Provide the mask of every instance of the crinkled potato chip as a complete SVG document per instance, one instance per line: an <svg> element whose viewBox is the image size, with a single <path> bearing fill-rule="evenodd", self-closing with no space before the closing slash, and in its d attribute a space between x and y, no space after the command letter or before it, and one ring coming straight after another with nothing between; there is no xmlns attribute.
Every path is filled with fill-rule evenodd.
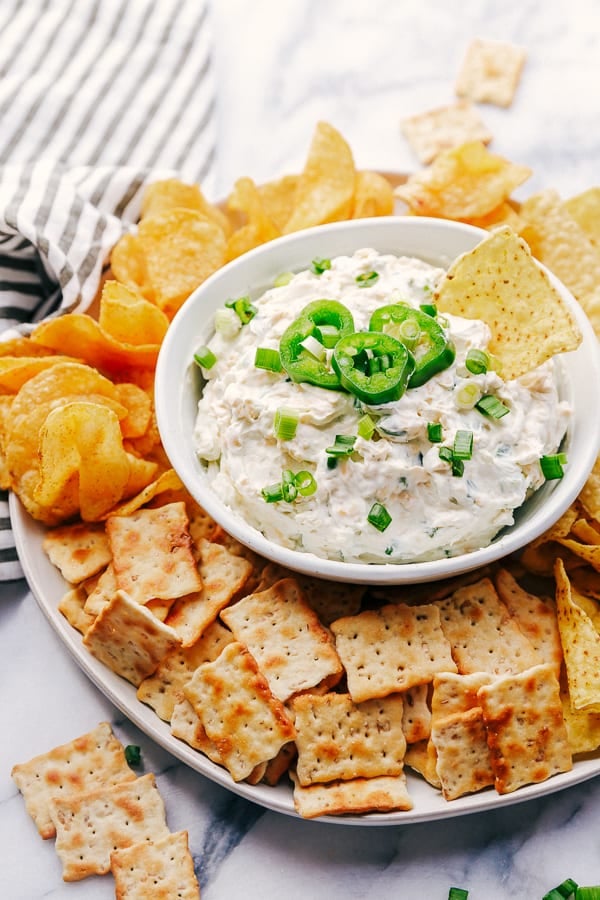
<svg viewBox="0 0 600 900"><path fill-rule="evenodd" d="M152 417L152 401L147 392L137 385L125 382L116 384L115 389L116 399L127 409L127 414L121 421L121 431L124 438L138 438L145 435L150 425Z"/></svg>
<svg viewBox="0 0 600 900"><path fill-rule="evenodd" d="M395 195L409 206L410 210L415 214L462 220L485 216L509 198L514 189L529 178L532 170L526 166L514 163L488 151L484 144L478 141L470 141L450 150L440 153L429 167L409 177L406 183L395 188Z"/></svg>
<svg viewBox="0 0 600 900"><path fill-rule="evenodd" d="M557 559L555 567L557 616L565 662L571 705L576 710L586 710L590 712L600 712L600 680L598 676L600 669L600 636L586 612L574 601L570 582L561 559Z"/></svg>
<svg viewBox="0 0 600 900"><path fill-rule="evenodd" d="M27 381L39 372L52 366L57 362L81 362L76 358L67 356L53 355L51 356L33 356L29 358L24 356L0 356L0 392L16 393L23 385Z"/></svg>
<svg viewBox="0 0 600 900"><path fill-rule="evenodd" d="M532 370L556 354L576 349L581 340L581 334L571 312L545 272L536 264L525 242L508 227L502 226L492 232L473 249L462 255L451 265L434 294L435 301L441 311L469 318L483 319L491 329L490 352L500 360L505 381L516 378Z"/></svg>
<svg viewBox="0 0 600 900"><path fill-rule="evenodd" d="M115 340L123 344L144 345L157 345L161 343L169 326L169 321L164 312L137 292L117 281L109 280L104 283L100 300L99 319L100 329Z"/></svg>
<svg viewBox="0 0 600 900"><path fill-rule="evenodd" d="M394 197L392 185L386 177L376 172L365 170L356 172L354 201L351 216L353 218L359 218L377 216L384 216L393 214L394 208Z"/></svg>
<svg viewBox="0 0 600 900"><path fill-rule="evenodd" d="M119 420L113 411L104 406L84 401L70 403L53 410L48 415L40 431L40 480L34 492L34 500L56 519L65 520L79 512L83 521L97 521L121 499L129 480L130 462L123 446ZM78 483L77 491L64 492L65 487L72 484L75 479Z"/></svg>
<svg viewBox="0 0 600 900"><path fill-rule="evenodd" d="M139 292L147 299L152 301L154 299L152 290L149 284L144 255L141 243L137 235L129 232L121 236L111 251L110 259L112 274L116 280L130 288Z"/></svg>
<svg viewBox="0 0 600 900"><path fill-rule="evenodd" d="M520 234L526 227L525 223L515 208L510 201L504 201L497 207L484 216L464 219L463 220L468 224L488 230L500 225L508 225L514 231Z"/></svg>
<svg viewBox="0 0 600 900"><path fill-rule="evenodd" d="M289 233L309 227L350 218L354 195L356 171L351 149L340 133L328 123L319 122L314 133L306 162L299 179L294 204L294 210L282 233Z"/></svg>
<svg viewBox="0 0 600 900"><path fill-rule="evenodd" d="M227 217L219 207L209 202L203 194L198 184L188 184L176 178L155 181L146 186L142 201L141 218L145 218L180 208L196 211L219 226L227 235L230 231L231 225Z"/></svg>
<svg viewBox="0 0 600 900"><path fill-rule="evenodd" d="M171 319L193 290L225 262L226 238L222 228L195 211L178 208L141 219L138 236L145 261L148 278L156 303L164 312Z"/></svg>
<svg viewBox="0 0 600 900"><path fill-rule="evenodd" d="M280 233L292 214L295 195L299 179L298 175L286 175L278 179L262 184L258 188L264 211Z"/></svg>
<svg viewBox="0 0 600 900"><path fill-rule="evenodd" d="M230 260L253 248L269 241L280 235L280 231L269 217L264 207L261 195L252 179L245 177L237 180L227 202L228 209L235 213L241 214L246 222L232 233L227 242L226 258Z"/></svg>

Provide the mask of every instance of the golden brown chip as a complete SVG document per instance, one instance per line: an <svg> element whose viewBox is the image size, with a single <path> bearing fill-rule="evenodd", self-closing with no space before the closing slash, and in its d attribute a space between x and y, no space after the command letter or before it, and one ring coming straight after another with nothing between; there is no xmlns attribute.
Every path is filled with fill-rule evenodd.
<svg viewBox="0 0 600 900"><path fill-rule="evenodd" d="M381 173L365 170L356 172L354 202L351 217L356 218L393 215L394 210L394 201L393 188L389 180Z"/></svg>
<svg viewBox="0 0 600 900"><path fill-rule="evenodd" d="M205 197L198 184L188 184L176 178L155 181L146 186L142 200L141 219L179 208L196 211L219 226L226 234L230 231L231 226L227 217L219 207L209 202Z"/></svg>
<svg viewBox="0 0 600 900"><path fill-rule="evenodd" d="M261 184L258 189L265 213L277 229L281 232L291 215L293 210L294 199L298 183L298 175L285 175L279 179Z"/></svg>
<svg viewBox="0 0 600 900"><path fill-rule="evenodd" d="M564 201L565 208L585 232L594 245L600 245L600 187L596 186L582 192Z"/></svg>
<svg viewBox="0 0 600 900"><path fill-rule="evenodd" d="M100 328L116 341L137 346L160 344L166 333L169 321L165 314L155 305L127 286L117 281L109 280L104 283L100 302L99 319Z"/></svg>
<svg viewBox="0 0 600 900"><path fill-rule="evenodd" d="M406 183L395 188L395 195L407 204L412 212L418 215L427 215L453 219L466 220L487 215L510 197L511 193L531 175L531 170L526 166L514 163L489 152L482 142L470 141L457 147L439 154L430 167L411 176Z"/></svg>
<svg viewBox="0 0 600 900"><path fill-rule="evenodd" d="M230 235L227 242L226 259L230 260L276 237L281 233L270 218L263 204L262 196L252 179L245 177L237 180L227 202L228 209L241 215L244 220L244 224Z"/></svg>
<svg viewBox="0 0 600 900"><path fill-rule="evenodd" d="M55 355L47 356L34 356L30 358L23 356L14 357L10 356L0 356L0 392L16 393L28 379L42 371L49 368L58 362L79 362L80 360L74 357Z"/></svg>
<svg viewBox="0 0 600 900"><path fill-rule="evenodd" d="M576 710L586 710L590 712L600 712L600 681L598 677L600 670L600 636L586 612L574 600L572 587L562 561L558 559L555 567L557 612L572 707Z"/></svg>
<svg viewBox="0 0 600 900"><path fill-rule="evenodd" d="M129 288L139 292L148 300L153 301L153 292L148 282L148 278L142 246L137 234L125 233L119 239L112 250L110 259L112 274L116 280Z"/></svg>
<svg viewBox="0 0 600 900"><path fill-rule="evenodd" d="M488 350L501 361L503 378L509 380L529 372L556 354L575 349L581 341L581 333L569 308L546 274L535 262L525 242L508 227L502 226L495 230L472 250L460 256L450 267L434 294L439 310L468 318L483 319L493 332Z"/></svg>
<svg viewBox="0 0 600 900"><path fill-rule="evenodd" d="M596 460L592 470L579 496L579 501L588 515L597 522L600 522L600 455Z"/></svg>
<svg viewBox="0 0 600 900"><path fill-rule="evenodd" d="M314 132L307 160L298 182L293 213L283 229L283 233L289 233L316 225L343 220L350 217L354 197L356 172L351 149L340 133L330 125L324 122L319 122Z"/></svg>
<svg viewBox="0 0 600 900"><path fill-rule="evenodd" d="M416 114L403 120L401 126L403 133L422 164L426 165L432 162L441 152L461 145L468 141L480 141L487 145L492 139L492 134L482 120L474 105L464 99L455 103Z"/></svg>

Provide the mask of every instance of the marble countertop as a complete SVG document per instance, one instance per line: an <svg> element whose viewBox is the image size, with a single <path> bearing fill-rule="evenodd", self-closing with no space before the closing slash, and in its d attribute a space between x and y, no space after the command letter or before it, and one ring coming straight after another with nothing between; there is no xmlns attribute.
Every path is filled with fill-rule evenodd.
<svg viewBox="0 0 600 900"><path fill-rule="evenodd" d="M142 745L145 770L156 774L171 829L187 828L204 900L337 898L395 898L419 895L431 900L445 900L451 884L468 888L470 900L535 900L569 875L582 884L600 882L600 778L543 798L493 811L414 825L373 828L302 821L261 809L192 772L142 734L109 703L65 651L22 580L0 585L0 692L2 715L0 746L0 896L9 900L108 898L115 895L111 876L65 885L52 841L41 841L9 776L12 765L64 742L107 719L122 742ZM297 169L302 165L316 120L327 119L348 138L359 166L408 172L419 165L399 129L400 118L453 101L454 78L468 41L477 36L511 41L526 47L528 58L515 102L508 110L482 105L479 112L495 137L490 149L531 167L534 174L520 190L522 196L553 186L566 197L600 181L600 18L595 0L524 0L500 4L486 0L467 0L459 5L440 0L281 0L212 0L219 135L213 193L221 197L242 173L261 181Z"/></svg>

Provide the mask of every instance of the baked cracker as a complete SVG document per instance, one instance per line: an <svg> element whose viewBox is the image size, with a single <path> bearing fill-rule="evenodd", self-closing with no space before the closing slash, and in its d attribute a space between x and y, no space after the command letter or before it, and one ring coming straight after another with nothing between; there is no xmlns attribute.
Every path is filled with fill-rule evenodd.
<svg viewBox="0 0 600 900"><path fill-rule="evenodd" d="M57 609L66 618L70 625L83 635L93 623L96 616L85 612L86 593L82 587L78 586L66 592L60 600Z"/></svg>
<svg viewBox="0 0 600 900"><path fill-rule="evenodd" d="M414 743L428 738L431 730L431 711L428 703L429 689L429 684L421 684L413 687L402 693L404 703L403 716L403 731L407 743Z"/></svg>
<svg viewBox="0 0 600 900"><path fill-rule="evenodd" d="M450 652L450 645L441 628L439 609L434 605L409 606L405 604L388 604L377 610L364 611L355 616L341 618L332 623L331 629L335 637L337 651L346 670L349 692L356 703L406 689L430 681L437 671L457 671Z"/></svg>
<svg viewBox="0 0 600 900"><path fill-rule="evenodd" d="M521 76L527 53L523 47L507 42L478 38L474 38L468 46L456 80L455 90L458 97L467 97L477 103L488 103L507 108L512 104Z"/></svg>
<svg viewBox="0 0 600 900"><path fill-rule="evenodd" d="M431 741L436 754L436 772L440 781L442 793L445 799L449 801L466 794L475 792L494 784L495 778L491 763L486 731L481 707L473 708L441 718L432 720Z"/></svg>
<svg viewBox="0 0 600 900"><path fill-rule="evenodd" d="M57 527L46 531L43 541L43 549L52 563L59 569L65 580L71 584L77 584L101 571L110 562L111 552L108 538L103 524L87 523L77 523Z"/></svg>
<svg viewBox="0 0 600 900"><path fill-rule="evenodd" d="M115 882L115 896L116 900L181 900L200 900L200 890L194 869L194 863L189 847L187 831L171 833L160 839L151 841L143 841L112 852L110 856L110 866Z"/></svg>
<svg viewBox="0 0 600 900"><path fill-rule="evenodd" d="M343 670L330 633L320 622L317 615L307 602L296 578L284 578L262 592L248 595L221 612L221 618L230 629L237 640L247 646L267 680L274 695L284 702L296 693L310 689L326 681L330 687L339 681Z"/></svg>
<svg viewBox="0 0 600 900"><path fill-rule="evenodd" d="M370 778L359 778L348 780L302 786L294 772L290 773L294 786L293 797L296 810L302 818L311 819L321 816L360 814L409 810L414 807L408 792L404 772L396 776L382 776Z"/></svg>
<svg viewBox="0 0 600 900"><path fill-rule="evenodd" d="M482 120L475 106L467 100L460 100L455 103L435 108L403 119L401 123L401 130L421 163L428 166L441 152L458 146L468 141L479 141L488 145L494 136Z"/></svg>
<svg viewBox="0 0 600 900"><path fill-rule="evenodd" d="M135 775L126 762L123 746L114 735L109 723L103 722L89 732L47 752L36 756L27 762L14 765L10 774L24 798L26 807L43 839L54 837L56 832L50 813L50 801L55 795L67 796L96 788L134 780Z"/></svg>

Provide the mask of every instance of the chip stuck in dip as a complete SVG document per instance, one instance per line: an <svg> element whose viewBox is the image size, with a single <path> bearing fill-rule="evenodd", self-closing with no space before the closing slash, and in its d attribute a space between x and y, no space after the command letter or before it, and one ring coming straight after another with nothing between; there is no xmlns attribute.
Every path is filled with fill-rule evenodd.
<svg viewBox="0 0 600 900"><path fill-rule="evenodd" d="M215 317L215 335L195 355L206 382L199 402L194 439L196 451L214 491L223 502L271 540L284 547L343 562L406 563L453 557L488 545L514 518L514 513L547 478L559 477L566 460L559 447L569 424L570 406L559 394L555 354L578 347L580 331L547 276L533 261L525 243L503 227L454 262L447 272L416 257L381 254L367 247L347 256L314 259L304 271L274 275L273 287L257 297L225 298ZM538 318L530 309L543 302L544 316ZM545 335L535 323L546 318Z"/></svg>

